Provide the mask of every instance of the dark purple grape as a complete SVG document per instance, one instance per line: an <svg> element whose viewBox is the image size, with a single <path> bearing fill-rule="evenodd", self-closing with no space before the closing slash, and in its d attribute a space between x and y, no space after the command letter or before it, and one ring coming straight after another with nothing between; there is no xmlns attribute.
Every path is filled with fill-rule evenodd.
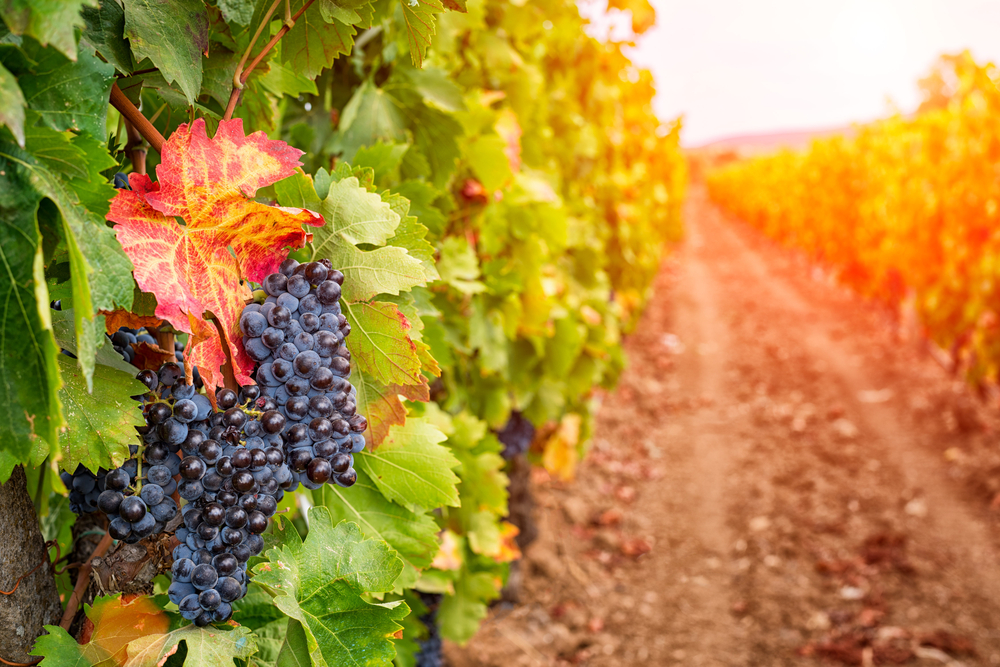
<svg viewBox="0 0 1000 667"><path fill-rule="evenodd" d="M280 272L270 274L263 280L262 287L267 295L277 297L285 292L287 284L287 276Z"/></svg>
<svg viewBox="0 0 1000 667"><path fill-rule="evenodd" d="M293 376L294 370L292 363L290 361L282 359L276 359L271 366L271 373L273 377L283 383Z"/></svg>
<svg viewBox="0 0 1000 667"><path fill-rule="evenodd" d="M324 305L331 305L338 302L341 297L342 290L340 285L334 281L330 280L326 280L317 287L316 295L320 303Z"/></svg>
<svg viewBox="0 0 1000 667"><path fill-rule="evenodd" d="M131 523L137 522L145 516L147 509L146 505L138 496L130 496L122 501L119 507L119 513L122 518Z"/></svg>
<svg viewBox="0 0 1000 667"><path fill-rule="evenodd" d="M332 469L329 462L321 458L314 458L307 467L306 472L308 479L314 483L319 484L327 482L330 478L332 473Z"/></svg>
<svg viewBox="0 0 1000 667"><path fill-rule="evenodd" d="M349 469L350 469L353 463L353 458L350 454L342 453L338 453L332 458L331 462L332 468L335 473L345 473Z"/></svg>
<svg viewBox="0 0 1000 667"><path fill-rule="evenodd" d="M136 375L136 379L146 386L151 391L155 390L159 384L159 380L156 373L151 370L142 370Z"/></svg>
<svg viewBox="0 0 1000 667"><path fill-rule="evenodd" d="M220 444L214 439L204 440L199 447L199 456L209 465L214 465L217 461L222 456L223 450Z"/></svg>
<svg viewBox="0 0 1000 667"><path fill-rule="evenodd" d="M248 418L247 416L240 407L231 407L224 412L224 425L233 427L241 430L246 423Z"/></svg>
<svg viewBox="0 0 1000 667"><path fill-rule="evenodd" d="M187 456L182 461L180 467L180 474L184 479L199 480L206 474L207 466L204 460L196 456Z"/></svg>
<svg viewBox="0 0 1000 667"><path fill-rule="evenodd" d="M252 459L251 453L247 450L243 448L237 448L232 454L230 458L232 464L235 469L240 470L248 468L251 465Z"/></svg>
<svg viewBox="0 0 1000 667"><path fill-rule="evenodd" d="M242 586L236 579L227 576L218 580L215 588L219 593L224 602L231 602L239 599L242 595ZM249 557L249 550L247 549L247 558L244 558L242 562L245 562Z"/></svg>
<svg viewBox="0 0 1000 667"><path fill-rule="evenodd" d="M313 459L313 454L307 449L295 449L290 452L288 456L288 463L296 472L300 472L304 471Z"/></svg>
<svg viewBox="0 0 1000 667"><path fill-rule="evenodd" d="M285 329L291 321L292 317L291 311L280 306L276 306L267 313L266 318L271 326L280 329Z"/></svg>
<svg viewBox="0 0 1000 667"><path fill-rule="evenodd" d="M300 274L296 274L289 277L286 286L287 292L293 296L300 299L306 296L310 293L311 287L308 280Z"/></svg>
<svg viewBox="0 0 1000 667"><path fill-rule="evenodd" d="M291 276L295 270L299 265L298 261L292 258L286 258L279 266L279 272L286 276Z"/></svg>
<svg viewBox="0 0 1000 667"><path fill-rule="evenodd" d="M123 540L131 534L131 527L130 522L121 517L115 517L109 522L108 532L113 539Z"/></svg>
<svg viewBox="0 0 1000 667"><path fill-rule="evenodd" d="M202 563L197 565L193 570L191 576L191 583L199 590L206 590L215 586L218 580L218 575L215 569L209 564Z"/></svg>
<svg viewBox="0 0 1000 667"><path fill-rule="evenodd" d="M244 493L248 492L253 488L255 481L252 475L247 470L240 470L232 476L232 483L235 490Z"/></svg>
<svg viewBox="0 0 1000 667"><path fill-rule="evenodd" d="M260 420L264 431L271 434L280 433L286 422L285 417L277 410L266 411L262 416Z"/></svg>
<svg viewBox="0 0 1000 667"><path fill-rule="evenodd" d="M348 487L352 486L357 480L357 475L355 470L351 467L347 472L335 475L334 479L337 484L341 486Z"/></svg>
<svg viewBox="0 0 1000 667"><path fill-rule="evenodd" d="M218 391L216 396L217 404L220 410L227 411L238 404L238 397L235 391L225 388Z"/></svg>
<svg viewBox="0 0 1000 667"><path fill-rule="evenodd" d="M267 328L268 324L266 318L259 312L253 312L245 309L242 314L240 320L240 328L243 334L252 338L260 337L263 331Z"/></svg>
<svg viewBox="0 0 1000 667"><path fill-rule="evenodd" d="M344 281L344 274L340 271L336 269L331 269L328 273L327 279L333 281L342 286Z"/></svg>
<svg viewBox="0 0 1000 667"><path fill-rule="evenodd" d="M263 333L260 339L264 346L265 346L270 350L274 350L285 344L285 332L278 328L268 327Z"/></svg>
<svg viewBox="0 0 1000 667"><path fill-rule="evenodd" d="M141 500L149 507L157 505L162 501L164 497L163 488L154 483L148 483L141 488L140 495Z"/></svg>
<svg viewBox="0 0 1000 667"><path fill-rule="evenodd" d="M146 419L149 424L153 425L157 425L161 423L172 416L172 409L167 403L153 403L146 409Z"/></svg>

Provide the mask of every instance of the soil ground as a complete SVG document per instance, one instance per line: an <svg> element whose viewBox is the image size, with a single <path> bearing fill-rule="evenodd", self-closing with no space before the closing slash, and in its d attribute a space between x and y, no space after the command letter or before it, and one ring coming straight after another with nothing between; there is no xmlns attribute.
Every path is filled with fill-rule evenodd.
<svg viewBox="0 0 1000 667"><path fill-rule="evenodd" d="M604 397L592 450L572 483L555 482L539 469L531 476L540 537L526 550L519 604L497 604L477 636L465 647L447 646L451 667L682 665L1000 665L1000 467L996 411L972 396L962 381L946 372L888 312L849 294L820 269L716 209L699 188L692 189L686 209L687 239L665 261L644 319L627 342L630 364L616 392Z"/></svg>

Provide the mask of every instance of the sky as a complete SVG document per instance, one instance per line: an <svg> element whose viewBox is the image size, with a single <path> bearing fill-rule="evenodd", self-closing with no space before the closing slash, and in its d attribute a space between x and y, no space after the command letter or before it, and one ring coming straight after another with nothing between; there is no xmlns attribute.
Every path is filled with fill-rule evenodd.
<svg viewBox="0 0 1000 667"><path fill-rule="evenodd" d="M877 118L898 110L909 113L919 104L918 79L925 75L939 54L970 49L977 59L1000 63L1000 0L651 0L657 11L657 25L637 40L637 47L630 53L635 63L652 70L657 83L656 113L664 120L684 114L683 144L693 146L736 135L836 127Z"/></svg>

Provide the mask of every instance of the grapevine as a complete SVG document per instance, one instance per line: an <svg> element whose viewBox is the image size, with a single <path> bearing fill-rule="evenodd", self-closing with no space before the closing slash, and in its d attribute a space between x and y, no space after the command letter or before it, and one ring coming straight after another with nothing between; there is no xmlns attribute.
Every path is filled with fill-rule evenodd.
<svg viewBox="0 0 1000 667"><path fill-rule="evenodd" d="M467 641L519 555L507 507L507 456L567 478L586 446L596 390L612 387L624 363L619 339L640 314L665 241L677 234L684 179L678 123L662 123L651 112L652 76L634 70L621 45L589 39L574 2L525 3L502 0L313 2L74 0L61 4L28 0L0 10L0 254L9 270L0 280L4 336L0 388L11 419L0 422L0 482L23 466L38 517L11 517L58 546L74 562L21 584L11 602L61 610L15 636L0 627L0 659L58 666L66 655L113 662L103 636L160 664L412 664L413 655L434 662L443 639ZM437 594L423 631L411 610Z"/></svg>

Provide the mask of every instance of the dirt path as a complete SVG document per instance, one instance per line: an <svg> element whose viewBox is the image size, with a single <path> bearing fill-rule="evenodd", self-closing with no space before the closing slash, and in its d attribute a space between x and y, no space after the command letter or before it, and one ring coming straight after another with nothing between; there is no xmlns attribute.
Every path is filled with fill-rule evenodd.
<svg viewBox="0 0 1000 667"><path fill-rule="evenodd" d="M452 667L527 665L983 665L1000 664L1000 453L997 418L899 331L884 312L848 294L795 254L777 247L737 221L728 220L694 188L687 206L688 239L662 268L648 312L627 345L631 363L616 394L604 397L592 452L573 483L560 485L536 470L534 481L540 537L527 551L520 605L498 604L477 637L466 648L448 647Z"/></svg>

